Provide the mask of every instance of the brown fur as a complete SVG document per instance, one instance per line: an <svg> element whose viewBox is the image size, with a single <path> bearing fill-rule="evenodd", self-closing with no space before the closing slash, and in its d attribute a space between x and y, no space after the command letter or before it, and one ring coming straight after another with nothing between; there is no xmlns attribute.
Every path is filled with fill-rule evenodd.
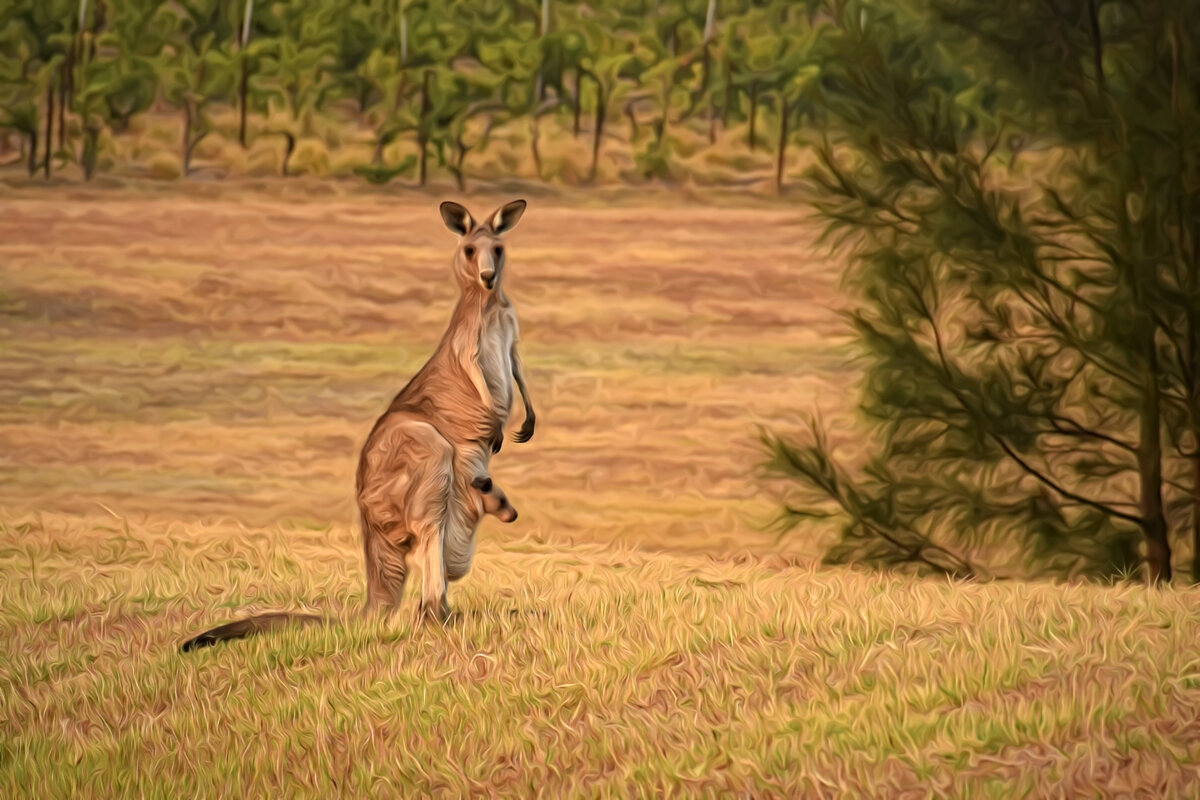
<svg viewBox="0 0 1200 800"><path fill-rule="evenodd" d="M448 327L434 354L392 401L369 434L360 456L356 484L362 527L367 583L367 611L394 611L400 603L409 568L416 563L422 571L420 614L444 621L449 617L446 584L468 573L474 555L476 526L484 513L500 513L511 506L486 477L491 455L499 451L512 406L515 385L522 395L526 419L513 440L526 443L534 434L535 418L517 348L518 330L515 312L502 287L506 261L501 235L514 226L525 210L525 200L505 204L479 224L458 203L443 203L440 210L446 225L461 238L454 256L454 274L461 292ZM213 629L185 643L184 649L259 632L253 623L259 617ZM475 484L486 479L489 491Z"/></svg>
<svg viewBox="0 0 1200 800"><path fill-rule="evenodd" d="M441 210L448 227L462 237L454 257L455 276L460 286L460 297L449 326L433 356L395 398L368 437L359 463L357 483L367 569L367 609L393 610L399 605L411 561L419 565L422 573L421 613L444 620L449 614L445 585L469 572L475 545L475 530L483 510L470 491L472 481L487 474L491 454L499 450L512 405L514 380L522 392L527 417L515 440L528 442L536 423L517 352L517 322L514 310L503 289L505 260L501 235L514 225L524 211L524 200L503 206L478 226L463 207L445 202Z"/></svg>
<svg viewBox="0 0 1200 800"><path fill-rule="evenodd" d="M328 624L330 620L321 616L283 612L273 612L254 616L215 627L184 642L181 647L182 653L227 641L238 639L294 625ZM477 503L481 513L496 516L502 523L511 523L517 519L518 513L502 490L488 476L475 478L472 484L473 502Z"/></svg>

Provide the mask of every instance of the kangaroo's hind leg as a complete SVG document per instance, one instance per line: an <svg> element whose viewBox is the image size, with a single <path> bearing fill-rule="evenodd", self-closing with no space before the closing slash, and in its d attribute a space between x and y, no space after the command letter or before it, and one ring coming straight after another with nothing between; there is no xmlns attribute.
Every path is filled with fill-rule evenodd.
<svg viewBox="0 0 1200 800"><path fill-rule="evenodd" d="M447 512L453 484L454 448L433 425L421 420L396 414L383 420L367 442L360 462L358 498L363 519L364 553L367 563L368 607L394 610L400 603L410 558L422 571L421 608L425 615L443 619L448 616L445 567L443 552Z"/></svg>
<svg viewBox="0 0 1200 800"><path fill-rule="evenodd" d="M444 623L450 618L450 609L447 597L447 580L443 549L443 536L440 521L429 520L428 526L420 531L420 540L414 551L414 556L420 564L422 575L422 582L419 614L422 619L438 621Z"/></svg>
<svg viewBox="0 0 1200 800"><path fill-rule="evenodd" d="M420 613L423 618L447 622L450 612L447 597L447 581L445 551L446 538L453 487L453 451L448 444L442 458L432 459L424 464L418 488L412 495L412 515L409 519L414 541L413 555L420 567L422 575Z"/></svg>
<svg viewBox="0 0 1200 800"><path fill-rule="evenodd" d="M391 536L386 532L364 535L364 546L366 561L367 595L365 610L367 614L380 613L387 615L394 613L401 605L408 572L408 553L411 548L395 546L394 540L404 541L407 537L399 536L393 531Z"/></svg>

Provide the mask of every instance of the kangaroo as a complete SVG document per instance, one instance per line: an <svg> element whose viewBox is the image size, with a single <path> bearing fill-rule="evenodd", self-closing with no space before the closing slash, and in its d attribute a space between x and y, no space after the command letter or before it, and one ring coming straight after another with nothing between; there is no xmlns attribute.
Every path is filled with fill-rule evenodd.
<svg viewBox="0 0 1200 800"><path fill-rule="evenodd" d="M446 585L467 575L474 557L476 525L486 509L490 494L474 484L486 479L491 455L500 451L516 388L521 392L525 418L513 441L528 442L534 434L536 419L518 349L518 328L515 310L502 288L506 262L502 235L514 227L525 211L526 202L518 199L499 208L478 225L465 207L447 200L439 210L446 226L459 237L452 268L461 292L448 327L433 355L393 400L372 429L361 452L356 479L367 581L366 611L393 612L399 607L411 561L421 568L420 616L445 622L450 616ZM267 615L231 624L251 627L243 633L218 636L232 626L226 625L189 640L184 647L203 639L207 643L256 633L255 621L270 617L269 628L288 622L288 615Z"/></svg>
<svg viewBox="0 0 1200 800"><path fill-rule="evenodd" d="M479 225L462 205L446 201L439 207L444 223L460 240L454 256L454 271L461 293L448 328L433 356L392 402L369 435L359 463L357 484L367 570L367 608L391 612L399 606L411 559L422 568L420 614L444 621L450 616L446 583L460 579L469 571L474 554L477 517L472 506L463 502L475 477L487 474L491 454L499 451L513 401L514 384L523 397L525 420L513 440L526 443L533 436L536 420L518 350L518 329L515 310L503 290L506 256L501 236L515 226L527 206L523 199L502 206Z"/></svg>
<svg viewBox="0 0 1200 800"><path fill-rule="evenodd" d="M243 638L287 626L321 624L327 624L332 621L322 616L285 612L278 612L259 615L219 626L194 637L183 644L180 650L187 652L226 641ZM475 491L473 499L480 513L493 515L505 524L515 522L519 513L512 505L504 491L487 476L474 478L471 484Z"/></svg>

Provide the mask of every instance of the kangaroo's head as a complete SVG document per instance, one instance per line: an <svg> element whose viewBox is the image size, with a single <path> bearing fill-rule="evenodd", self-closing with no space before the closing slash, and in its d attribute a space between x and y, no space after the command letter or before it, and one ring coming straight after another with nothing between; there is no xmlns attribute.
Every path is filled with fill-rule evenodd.
<svg viewBox="0 0 1200 800"><path fill-rule="evenodd" d="M484 513L495 515L501 522L510 523L517 519L517 511L510 503L505 493L487 476L482 476L474 478L472 485L480 494Z"/></svg>
<svg viewBox="0 0 1200 800"><path fill-rule="evenodd" d="M447 227L461 238L454 257L455 275L464 291L479 286L486 294L500 289L505 263L505 251L502 236L516 225L526 209L526 200L518 199L504 205L490 215L481 223L477 223L465 207L450 201L443 202L440 207L440 213Z"/></svg>

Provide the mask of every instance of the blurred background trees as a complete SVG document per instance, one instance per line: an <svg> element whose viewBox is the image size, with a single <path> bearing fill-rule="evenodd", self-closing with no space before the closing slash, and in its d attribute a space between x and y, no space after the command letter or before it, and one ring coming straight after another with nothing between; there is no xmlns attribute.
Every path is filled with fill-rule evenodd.
<svg viewBox="0 0 1200 800"><path fill-rule="evenodd" d="M722 152L722 132L750 127L749 138L782 154L797 136L795 106L781 107L813 25L816 0L621 0L600 3L577 0L14 0L0 8L0 153L27 170L72 167L89 177L99 165L137 175L151 160L170 174L188 175L199 168L227 174L251 171L356 173L378 183L403 175L422 185L433 173L465 183L471 162L498 140L528 154L529 161L497 165L530 178L568 181L678 179L690 170L680 163L705 147ZM567 133L582 145L546 156L547 143L564 140ZM179 143L151 155L146 141Z"/></svg>

